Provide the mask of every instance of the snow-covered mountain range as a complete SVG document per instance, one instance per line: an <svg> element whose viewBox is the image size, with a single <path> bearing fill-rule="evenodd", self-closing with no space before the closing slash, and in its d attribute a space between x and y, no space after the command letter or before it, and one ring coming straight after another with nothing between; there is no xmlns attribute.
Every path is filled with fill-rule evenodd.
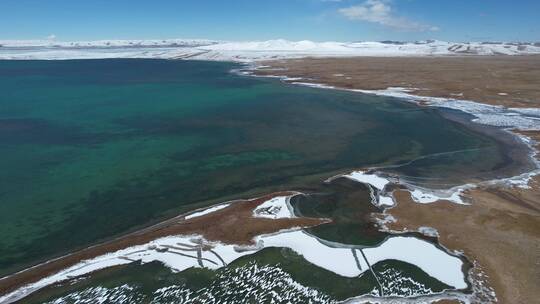
<svg viewBox="0 0 540 304"><path fill-rule="evenodd" d="M186 39L167 39L165 40L112 40L61 42L46 40L0 40L0 59L79 59L102 58L146 58L189 59L235 61L246 62L282 58L294 58L310 56L317 57L381 56L439 56L462 55L515 55L540 54L540 43L471 42L463 43L456 43L432 40L415 42L386 41L378 42L326 42L275 40L240 42Z"/></svg>

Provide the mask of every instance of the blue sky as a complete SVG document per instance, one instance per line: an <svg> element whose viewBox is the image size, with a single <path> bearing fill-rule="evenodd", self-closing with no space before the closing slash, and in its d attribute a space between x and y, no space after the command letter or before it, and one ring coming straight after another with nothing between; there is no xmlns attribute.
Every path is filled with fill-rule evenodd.
<svg viewBox="0 0 540 304"><path fill-rule="evenodd" d="M49 36L59 40L197 38L229 40L261 40L281 38L295 40L307 39L316 41L403 40L436 39L454 41L501 40L508 41L540 41L540 0L361 0L141 0L0 0L0 39L41 39Z"/></svg>

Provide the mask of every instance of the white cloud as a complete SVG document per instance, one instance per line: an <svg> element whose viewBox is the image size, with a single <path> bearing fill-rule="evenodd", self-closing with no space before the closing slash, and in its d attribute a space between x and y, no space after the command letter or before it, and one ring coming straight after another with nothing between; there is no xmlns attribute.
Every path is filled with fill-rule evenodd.
<svg viewBox="0 0 540 304"><path fill-rule="evenodd" d="M394 29L406 31L439 31L438 27L416 22L403 17L398 16L394 14L390 1L386 0L368 0L359 5L355 5L345 8L339 9L338 12L350 20L356 20L376 23Z"/></svg>
<svg viewBox="0 0 540 304"><path fill-rule="evenodd" d="M55 34L51 34L47 36L46 39L51 40L55 40L56 39L56 35Z"/></svg>

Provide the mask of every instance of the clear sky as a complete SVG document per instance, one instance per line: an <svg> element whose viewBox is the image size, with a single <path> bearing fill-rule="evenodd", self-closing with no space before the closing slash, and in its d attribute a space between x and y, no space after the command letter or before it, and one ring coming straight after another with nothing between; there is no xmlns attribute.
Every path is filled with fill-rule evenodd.
<svg viewBox="0 0 540 304"><path fill-rule="evenodd" d="M124 39L203 38L225 40L262 40L282 38L293 40L307 39L316 41L405 40L435 39L451 41L540 41L540 0L313 0L5 0L0 0L0 39L42 39L48 37L66 41L71 40Z"/></svg>

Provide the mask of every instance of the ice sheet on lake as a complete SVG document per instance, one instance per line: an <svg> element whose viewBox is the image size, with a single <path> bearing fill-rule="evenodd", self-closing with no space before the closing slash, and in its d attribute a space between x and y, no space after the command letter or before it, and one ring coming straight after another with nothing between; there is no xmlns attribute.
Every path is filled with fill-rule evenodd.
<svg viewBox="0 0 540 304"><path fill-rule="evenodd" d="M417 266L430 275L444 283L459 289L466 288L465 278L461 268L463 263L460 259L445 252L428 242L413 237L395 236L389 238L378 247L362 249L369 263L373 265L378 262L391 259L406 262ZM308 261L320 267L346 277L355 277L369 269L367 263L361 258L357 260L351 250L360 250L353 247L331 247L312 236L302 231L295 231L260 237L265 247L287 247L302 255Z"/></svg>

